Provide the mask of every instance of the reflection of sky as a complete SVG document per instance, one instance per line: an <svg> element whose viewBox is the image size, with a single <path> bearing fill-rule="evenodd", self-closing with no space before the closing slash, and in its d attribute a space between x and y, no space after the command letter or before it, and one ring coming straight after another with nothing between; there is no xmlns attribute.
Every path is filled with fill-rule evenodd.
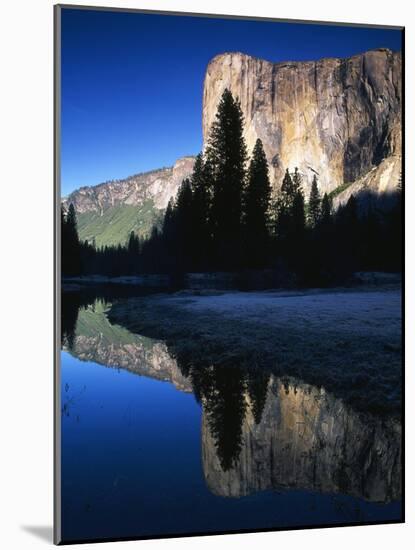
<svg viewBox="0 0 415 550"><path fill-rule="evenodd" d="M303 491L257 493L240 499L216 497L206 488L201 463L201 410L193 395L176 390L172 384L153 380L124 371L78 360L62 351L62 405L65 409L62 420L62 455L63 535L65 540L98 537L129 537L151 534L269 528L282 526L355 521L365 521L398 518L400 510L397 503L382 506L343 496L319 495Z"/></svg>
<svg viewBox="0 0 415 550"><path fill-rule="evenodd" d="M345 57L380 47L388 47L394 50L401 50L401 33L396 30L224 19L178 17L119 12L63 9L62 16L62 191L64 195L80 186L96 184L109 179L125 177L135 173L173 164L179 156L198 154L201 148L201 117L203 80L207 64L216 54L228 51L239 51L272 61L313 60L325 57Z"/></svg>

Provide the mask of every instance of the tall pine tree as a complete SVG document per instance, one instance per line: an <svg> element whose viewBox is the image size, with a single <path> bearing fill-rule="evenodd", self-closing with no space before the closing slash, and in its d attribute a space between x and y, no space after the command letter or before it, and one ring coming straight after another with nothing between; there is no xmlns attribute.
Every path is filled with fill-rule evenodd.
<svg viewBox="0 0 415 550"><path fill-rule="evenodd" d="M71 203L66 213L62 206L61 217L61 237L62 271L63 275L73 276L81 274L80 243L77 228L77 221L75 209L72 203Z"/></svg>
<svg viewBox="0 0 415 550"><path fill-rule="evenodd" d="M130 235L128 240L126 254L127 252L127 268L129 273L133 275L138 273L139 269L140 244L138 235L136 235L134 231L131 231Z"/></svg>
<svg viewBox="0 0 415 550"><path fill-rule="evenodd" d="M321 200L318 188L318 185L316 175L314 175L311 188L308 206L308 220L310 227L315 228L318 224L320 219L321 213Z"/></svg>
<svg viewBox="0 0 415 550"><path fill-rule="evenodd" d="M335 220L335 226L337 245L342 254L337 256L338 269L345 277L353 272L357 267L358 251L360 247L360 224L357 201L353 194L349 198L346 204L339 207L336 213Z"/></svg>
<svg viewBox="0 0 415 550"><path fill-rule="evenodd" d="M300 269L300 267L305 241L305 217L304 198L302 188L301 175L296 167L293 175L291 175L287 168L276 203L276 233L279 251L292 269L296 270Z"/></svg>
<svg viewBox="0 0 415 550"><path fill-rule="evenodd" d="M235 269L240 265L241 259L242 237L242 201L246 172L247 155L245 142L243 136L243 115L238 101L234 99L230 91L226 88L220 100L215 120L212 126L206 151L207 162L212 171L213 192L210 218L213 243L213 249L217 267L224 269Z"/></svg>
<svg viewBox="0 0 415 550"><path fill-rule="evenodd" d="M266 157L261 139L257 139L252 156L248 171L247 185L244 200L245 252L246 250L245 264L251 267L264 267L267 263L269 247L269 209L271 194L271 187L268 174L268 166Z"/></svg>
<svg viewBox="0 0 415 550"><path fill-rule="evenodd" d="M331 225L332 219L332 208L331 201L327 193L325 193L322 200L321 207L321 212L320 223L324 225L325 226Z"/></svg>
<svg viewBox="0 0 415 550"><path fill-rule="evenodd" d="M173 198L171 198L166 209L163 221L162 230L163 251L166 269L170 272L174 265L177 252L178 239L177 234L177 228L175 206L175 202Z"/></svg>
<svg viewBox="0 0 415 550"><path fill-rule="evenodd" d="M212 195L211 191L212 181L211 173L208 164L204 162L202 154L198 154L196 158L190 182L192 191L192 219L191 242L191 256L192 268L197 270L206 269L210 258L210 249L211 247L209 215Z"/></svg>
<svg viewBox="0 0 415 550"><path fill-rule="evenodd" d="M192 206L193 198L190 180L186 178L182 183L177 194L175 208L175 215L176 236L177 240L174 247L175 251L176 267L178 271L188 271L191 265L192 245Z"/></svg>
<svg viewBox="0 0 415 550"><path fill-rule="evenodd" d="M288 168L287 168L279 191L275 206L275 216L276 226L275 230L278 241L282 243L286 240L289 232L290 212L292 208L294 193L293 183Z"/></svg>

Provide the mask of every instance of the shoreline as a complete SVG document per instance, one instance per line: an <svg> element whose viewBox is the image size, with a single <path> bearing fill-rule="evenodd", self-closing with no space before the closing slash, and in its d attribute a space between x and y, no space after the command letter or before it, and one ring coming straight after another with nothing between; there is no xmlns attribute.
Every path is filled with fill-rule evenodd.
<svg viewBox="0 0 415 550"><path fill-rule="evenodd" d="M170 275L161 273L119 276L93 275L62 277L62 291L80 290L96 286L115 286L161 289L168 291L186 290L193 291L203 290L222 291L248 291L252 292L265 291L311 291L316 289L312 287L302 287L294 284L277 284L270 269L261 271L231 272L204 272L186 273L177 278ZM322 287L318 290L333 290L337 288L349 288L356 289L368 287L372 288L395 287L400 287L402 282L402 274L393 272L355 272L344 285L333 285Z"/></svg>

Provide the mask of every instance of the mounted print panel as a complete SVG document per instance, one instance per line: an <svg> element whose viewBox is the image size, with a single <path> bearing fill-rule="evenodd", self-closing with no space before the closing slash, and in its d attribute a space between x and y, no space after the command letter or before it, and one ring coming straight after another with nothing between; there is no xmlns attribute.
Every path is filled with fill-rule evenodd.
<svg viewBox="0 0 415 550"><path fill-rule="evenodd" d="M68 543L403 522L403 341L402 337L403 193L403 28L152 12L57 5L55 9L56 222L57 337L55 386L55 543Z"/></svg>

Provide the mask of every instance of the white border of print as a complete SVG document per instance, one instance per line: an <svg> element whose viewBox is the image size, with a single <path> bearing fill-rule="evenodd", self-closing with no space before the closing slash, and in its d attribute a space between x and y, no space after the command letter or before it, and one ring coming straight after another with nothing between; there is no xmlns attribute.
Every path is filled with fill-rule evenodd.
<svg viewBox="0 0 415 550"><path fill-rule="evenodd" d="M1 490L2 544L8 550L34 548L51 544L53 511L53 430L53 379L53 34L53 0L21 0L4 4L0 21L0 35L2 58L2 82L0 107L2 160L1 165L0 226L2 241L2 308L2 394L0 399L2 430L2 485ZM415 200L415 160L406 154L407 253L406 258L407 393L406 414L407 433L406 452L406 524L314 530L133 542L111 543L113 548L125 548L134 545L154 550L188 548L206 549L212 547L243 550L255 545L265 549L288 546L298 548L338 550L374 546L379 550L393 547L410 548L415 537L415 501L414 486L415 430L411 428L411 419L415 419L415 402L409 389L414 388L415 347L411 332L415 326L415 285L415 247L408 247L415 232L415 218L411 213ZM406 152L415 151L414 135L415 107L410 98L415 96L414 76L415 58L415 23L410 4L404 0L367 2L357 0L335 3L322 0L275 3L268 0L198 0L197 6L195 0L83 1L71 0L71 4L238 15L265 17L406 26L406 124ZM82 546L97 549L100 544Z"/></svg>

